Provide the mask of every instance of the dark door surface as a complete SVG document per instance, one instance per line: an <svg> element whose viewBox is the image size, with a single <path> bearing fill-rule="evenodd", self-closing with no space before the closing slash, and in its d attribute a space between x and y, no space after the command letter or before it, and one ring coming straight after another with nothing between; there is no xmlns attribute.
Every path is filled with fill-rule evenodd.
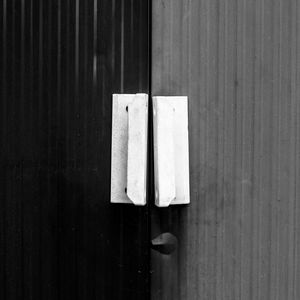
<svg viewBox="0 0 300 300"><path fill-rule="evenodd" d="M168 255L152 251L152 280L151 298L157 300L197 299L288 300L300 299L300 138L300 6L297 0L272 1L268 0L245 1L152 0L152 95L187 95L189 100L190 168L191 202L189 206L152 210L152 238L163 232L170 232L177 237L178 244L177 250Z"/></svg>
<svg viewBox="0 0 300 300"><path fill-rule="evenodd" d="M1 43L0 50L1 148L0 189L0 300L24 299L53 300L60 299L147 299L149 292L149 256L147 208L110 204L111 93L127 93L148 92L148 1L86 0L48 0L44 1L26 0L1 0L0 29Z"/></svg>

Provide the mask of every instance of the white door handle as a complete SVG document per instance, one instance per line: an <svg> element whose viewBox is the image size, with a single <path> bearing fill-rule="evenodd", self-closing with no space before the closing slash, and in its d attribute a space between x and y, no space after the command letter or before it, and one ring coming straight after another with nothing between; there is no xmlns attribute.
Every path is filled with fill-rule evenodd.
<svg viewBox="0 0 300 300"><path fill-rule="evenodd" d="M147 159L147 137L148 115L148 95L144 94L115 94L113 97L113 102L111 168L111 203L132 203L136 205L146 205L146 197ZM160 207L166 207L173 204L186 204L190 202L189 171L188 123L188 101L187 97L160 97L153 97L154 154L155 198L155 204Z"/></svg>
<svg viewBox="0 0 300 300"><path fill-rule="evenodd" d="M132 203L136 205L146 205L146 199L147 152L148 101L148 95L144 94L113 94L112 128L111 170L111 203Z"/></svg>
<svg viewBox="0 0 300 300"><path fill-rule="evenodd" d="M146 183L147 161L147 133L148 107L145 95L143 94L137 94L132 102L128 106L128 144L127 167L127 195L132 202L136 205L146 205Z"/></svg>
<svg viewBox="0 0 300 300"><path fill-rule="evenodd" d="M188 100L186 96L175 97L177 96L167 97L158 96L153 98L153 115L154 137L154 146L155 190L155 204L160 207L168 206L171 204L188 204L190 200L189 173L189 156L188 133Z"/></svg>
<svg viewBox="0 0 300 300"><path fill-rule="evenodd" d="M153 115L154 137L154 145L155 189L155 198L157 206L169 206L176 196L175 183L175 170L174 147L174 136L173 138L174 131L173 127L174 115L173 107L168 103L161 101L157 97L153 97Z"/></svg>

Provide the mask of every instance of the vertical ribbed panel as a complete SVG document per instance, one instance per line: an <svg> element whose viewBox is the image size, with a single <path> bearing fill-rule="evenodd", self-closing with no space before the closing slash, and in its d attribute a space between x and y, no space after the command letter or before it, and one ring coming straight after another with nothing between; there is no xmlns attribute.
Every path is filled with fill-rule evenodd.
<svg viewBox="0 0 300 300"><path fill-rule="evenodd" d="M300 299L300 176L300 35L300 6L297 0L220 1L188 0L163 1L153 0L152 11L152 95L187 95L189 100L190 164L191 202L190 206L161 209L152 208L152 237L164 232L172 232L178 239L178 249L170 255L164 255L152 250L152 299L198 299L228 299L293 300Z"/></svg>
<svg viewBox="0 0 300 300"><path fill-rule="evenodd" d="M0 299L52 299L148 299L148 233L147 208L110 204L111 93L148 93L148 1L130 0L64 0L2 0L1 4L0 35L1 39L0 56L0 114L0 156Z"/></svg>

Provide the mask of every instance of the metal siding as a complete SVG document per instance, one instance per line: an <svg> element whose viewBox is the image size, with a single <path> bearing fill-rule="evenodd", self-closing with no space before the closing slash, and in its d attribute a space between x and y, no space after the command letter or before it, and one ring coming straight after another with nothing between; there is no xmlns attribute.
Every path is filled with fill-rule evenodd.
<svg viewBox="0 0 300 300"><path fill-rule="evenodd" d="M110 204L111 93L127 93L148 92L148 1L100 0L54 0L39 1L31 0L2 0L1 4L0 31L1 40L0 55L1 131L0 221L0 299L147 299L149 292L148 287L149 261L147 208Z"/></svg>
<svg viewBox="0 0 300 300"><path fill-rule="evenodd" d="M297 0L218 1L192 0L152 0L152 95L187 95L189 100L190 164L191 202L189 206L162 208L152 208L151 217L153 238L163 232L170 232L178 238L178 249L168 256L152 249L151 278L151 299L229 299L279 299L295 300L300 298L300 223L299 187L300 153L300 35L300 7Z"/></svg>

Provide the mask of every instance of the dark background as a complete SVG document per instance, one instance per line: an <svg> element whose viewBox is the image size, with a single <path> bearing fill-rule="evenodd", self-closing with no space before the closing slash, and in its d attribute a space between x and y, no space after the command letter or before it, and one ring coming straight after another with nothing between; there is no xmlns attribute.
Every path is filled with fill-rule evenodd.
<svg viewBox="0 0 300 300"><path fill-rule="evenodd" d="M149 295L149 256L147 207L139 208L129 205L110 205L110 196L111 93L148 93L148 51L148 1L88 0L84 1L74 0L1 0L0 27L1 44L0 51L0 96L1 100L0 149L0 299L43 299L147 299Z"/></svg>

